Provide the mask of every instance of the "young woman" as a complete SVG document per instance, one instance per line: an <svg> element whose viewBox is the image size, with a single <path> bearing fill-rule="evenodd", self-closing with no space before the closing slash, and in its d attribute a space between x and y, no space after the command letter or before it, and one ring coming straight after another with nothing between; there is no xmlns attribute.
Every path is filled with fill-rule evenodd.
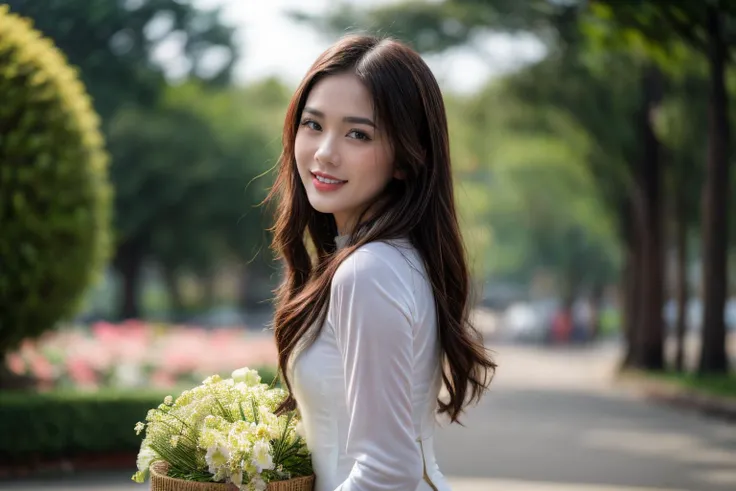
<svg viewBox="0 0 736 491"><path fill-rule="evenodd" d="M281 374L291 396L281 409L299 407L317 478L315 491L450 490L435 461L432 438L438 412L446 414L455 423L466 405L479 399L487 387L495 366L468 320L469 276L455 209L446 117L441 93L433 75L417 53L397 41L366 36L351 36L341 39L318 58L294 94L287 112L278 175L270 197L278 203L273 246L286 265L285 281L278 293L274 324ZM447 395L439 399L443 384Z"/></svg>

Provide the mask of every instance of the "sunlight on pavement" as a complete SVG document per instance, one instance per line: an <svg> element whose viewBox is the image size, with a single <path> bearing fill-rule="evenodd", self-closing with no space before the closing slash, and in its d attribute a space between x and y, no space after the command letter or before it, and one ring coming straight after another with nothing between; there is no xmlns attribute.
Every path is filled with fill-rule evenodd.
<svg viewBox="0 0 736 491"><path fill-rule="evenodd" d="M732 489L736 489L736 470L732 470L733 464L736 460L732 460L730 465L731 469L716 469L698 472L697 475L700 480L716 485L732 485Z"/></svg>
<svg viewBox="0 0 736 491"><path fill-rule="evenodd" d="M651 431L640 429L626 431L619 428L614 429L598 429L587 431L581 439L587 444L594 447L618 450L623 452L661 456L666 455L670 457L690 457L700 450L700 440L694 435L660 431Z"/></svg>
<svg viewBox="0 0 736 491"><path fill-rule="evenodd" d="M493 348L493 356L499 365L494 382L495 386L510 387L517 389L556 390L580 390L588 392L608 392L611 388L620 354L620 346L603 345L586 349L580 349L563 347L553 348L534 346L502 345Z"/></svg>
<svg viewBox="0 0 736 491"><path fill-rule="evenodd" d="M736 458L736 451L716 449L710 448L706 442L692 435L669 432L636 430L628 432L620 430L607 430L602 429L587 432L584 438L585 443L592 447L609 449L631 454L676 460L686 464L691 463L704 464L712 466L725 466L726 468L715 468L705 471L699 471L695 473L698 480L716 485L732 485L736 490L736 472L733 468Z"/></svg>
<svg viewBox="0 0 736 491"><path fill-rule="evenodd" d="M684 463L693 463L713 465L727 465L731 468L736 460L736 450L714 449L707 442L700 439L695 436L670 432L637 430L638 431L608 430L600 429L587 432L583 438L584 442L591 447L610 449L632 454L646 455L677 460Z"/></svg>
<svg viewBox="0 0 736 491"><path fill-rule="evenodd" d="M683 489L668 488L634 487L602 485L598 484L570 483L555 483L532 481L489 479L448 478L449 483L453 491L687 491Z"/></svg>

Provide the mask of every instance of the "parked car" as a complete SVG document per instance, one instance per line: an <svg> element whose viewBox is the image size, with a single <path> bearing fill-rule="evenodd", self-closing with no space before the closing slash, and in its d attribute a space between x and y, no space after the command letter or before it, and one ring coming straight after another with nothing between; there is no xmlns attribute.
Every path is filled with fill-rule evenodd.
<svg viewBox="0 0 736 491"><path fill-rule="evenodd" d="M504 341L521 342L544 343L549 339L553 316L560 306L556 299L531 302L515 302L505 309L501 315L497 337Z"/></svg>

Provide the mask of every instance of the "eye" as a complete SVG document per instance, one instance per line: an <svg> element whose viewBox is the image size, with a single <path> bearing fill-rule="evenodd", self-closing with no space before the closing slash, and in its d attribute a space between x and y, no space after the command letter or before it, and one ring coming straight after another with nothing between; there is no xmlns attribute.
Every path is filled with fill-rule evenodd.
<svg viewBox="0 0 736 491"><path fill-rule="evenodd" d="M321 131L321 127L318 123L314 121L309 119L304 119L300 124L300 125L316 131Z"/></svg>
<svg viewBox="0 0 736 491"><path fill-rule="evenodd" d="M352 138L359 140L369 141L372 139L366 134L358 130L351 130L348 134L349 137Z"/></svg>

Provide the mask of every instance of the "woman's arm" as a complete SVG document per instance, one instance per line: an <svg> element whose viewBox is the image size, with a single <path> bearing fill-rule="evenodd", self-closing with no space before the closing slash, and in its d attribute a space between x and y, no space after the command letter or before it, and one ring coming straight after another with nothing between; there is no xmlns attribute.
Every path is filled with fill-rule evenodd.
<svg viewBox="0 0 736 491"><path fill-rule="evenodd" d="M361 249L352 254L338 270L333 281L330 310L331 320L342 355L346 384L347 407L350 420L347 438L347 452L356 462L349 476L335 491L414 491L423 477L423 461L415 436L412 409L413 338L411 307L412 303L409 279L400 277L400 272L407 270L391 263L391 258L398 257L395 250L384 252L378 248L371 250Z"/></svg>

